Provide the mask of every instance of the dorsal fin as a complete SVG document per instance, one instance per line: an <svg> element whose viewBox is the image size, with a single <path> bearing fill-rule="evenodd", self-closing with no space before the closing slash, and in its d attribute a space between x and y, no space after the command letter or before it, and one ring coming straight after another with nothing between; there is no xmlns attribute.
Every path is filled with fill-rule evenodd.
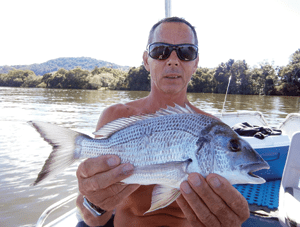
<svg viewBox="0 0 300 227"><path fill-rule="evenodd" d="M96 135L100 135L102 139L110 137L113 134L118 131L136 123L136 122L147 119L152 118L168 115L177 114L195 114L196 112L187 105L184 107L182 107L175 103L175 107L167 106L167 108L165 109L161 108L154 114L137 115L128 117L129 118L120 118L108 123L101 128L97 131L92 134Z"/></svg>

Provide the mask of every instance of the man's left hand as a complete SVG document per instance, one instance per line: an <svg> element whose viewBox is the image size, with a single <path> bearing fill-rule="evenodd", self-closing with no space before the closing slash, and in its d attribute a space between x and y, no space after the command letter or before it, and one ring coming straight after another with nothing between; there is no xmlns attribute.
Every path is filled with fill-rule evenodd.
<svg viewBox="0 0 300 227"><path fill-rule="evenodd" d="M240 227L242 223L246 221L250 216L248 204L245 198L224 178L216 174L211 174L206 177L206 179L198 173L191 173L188 178L188 181L182 182L180 187L182 195L177 200L177 202L192 227L196 227L212 226L216 227L220 226L225 227Z"/></svg>

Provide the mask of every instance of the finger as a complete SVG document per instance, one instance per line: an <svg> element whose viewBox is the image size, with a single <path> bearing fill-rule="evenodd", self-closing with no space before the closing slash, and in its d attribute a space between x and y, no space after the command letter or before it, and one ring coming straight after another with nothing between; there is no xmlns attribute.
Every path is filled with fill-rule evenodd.
<svg viewBox="0 0 300 227"><path fill-rule="evenodd" d="M248 203L247 201L236 188L235 188L224 178L223 177L216 174L211 174L206 178L210 186L219 197L226 203L228 207L230 207L233 212L239 217L242 222L246 221L249 217L250 215Z"/></svg>
<svg viewBox="0 0 300 227"><path fill-rule="evenodd" d="M106 189L101 192L101 196L92 197L91 199L96 203L93 204L97 204L100 207L105 210L111 210L113 209L122 202L124 202L128 196L129 196L141 186L136 184L126 185L115 184L110 187ZM105 198L102 200L100 199Z"/></svg>
<svg viewBox="0 0 300 227"><path fill-rule="evenodd" d="M195 213L200 222L204 224L204 226L221 226L219 221L217 217L213 214L209 208L202 199L197 193L197 192L192 189L194 188L191 188L189 183L185 181L181 185L181 189L183 196L186 200L191 208Z"/></svg>
<svg viewBox="0 0 300 227"><path fill-rule="evenodd" d="M221 198L213 191L209 185L201 175L196 173L193 173L189 175L188 180L194 191L196 192L206 205L210 211L218 219L221 224L222 222L222 226L236 226L235 224L238 219L237 215L233 212ZM231 184L230 187L232 187Z"/></svg>
<svg viewBox="0 0 300 227"><path fill-rule="evenodd" d="M199 220L192 209L191 208L188 203L183 197L181 194L176 201L177 203L181 209L183 213L192 227L197 226L201 227L205 227Z"/></svg>
<svg viewBox="0 0 300 227"><path fill-rule="evenodd" d="M92 176L98 173L107 171L115 167L120 164L120 159L118 156L114 155L104 155L106 156L101 156L94 158L90 158L81 163L78 168L76 173L78 178L87 178Z"/></svg>
<svg viewBox="0 0 300 227"><path fill-rule="evenodd" d="M122 181L133 173L134 168L132 164L127 163L118 166L115 168L111 169L108 171L99 173L87 178L82 178L78 181L79 187L79 191L86 196L99 190L104 189L115 183Z"/></svg>

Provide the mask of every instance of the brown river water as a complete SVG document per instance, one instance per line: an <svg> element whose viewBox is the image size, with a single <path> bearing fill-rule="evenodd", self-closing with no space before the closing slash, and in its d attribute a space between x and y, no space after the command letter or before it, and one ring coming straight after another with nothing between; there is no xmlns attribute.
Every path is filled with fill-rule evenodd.
<svg viewBox="0 0 300 227"><path fill-rule="evenodd" d="M34 226L39 217L46 208L69 195L78 192L75 173L79 163L74 164L58 176L43 185L33 187L29 185L33 182L52 149L26 121L35 120L54 123L92 136L100 113L106 107L116 103L123 103L147 96L148 92L134 91L112 91L106 90L102 91L80 90L42 89L0 87L0 214L0 226ZM239 110L252 110L261 111L269 124L275 126L280 124L288 113L300 113L300 102L299 97L286 97L228 95L225 107L225 112L231 112ZM195 106L209 113L220 113L222 108L225 94L217 94L189 93L188 98ZM62 208L49 217L49 220L61 215L75 206L75 200Z"/></svg>

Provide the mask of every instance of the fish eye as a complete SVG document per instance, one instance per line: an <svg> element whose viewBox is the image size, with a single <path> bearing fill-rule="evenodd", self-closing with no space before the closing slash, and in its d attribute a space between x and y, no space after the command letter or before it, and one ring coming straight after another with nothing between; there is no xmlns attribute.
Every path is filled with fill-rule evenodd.
<svg viewBox="0 0 300 227"><path fill-rule="evenodd" d="M230 139L229 146L229 147L232 152L236 152L240 151L240 145L238 141L233 139L231 141Z"/></svg>

